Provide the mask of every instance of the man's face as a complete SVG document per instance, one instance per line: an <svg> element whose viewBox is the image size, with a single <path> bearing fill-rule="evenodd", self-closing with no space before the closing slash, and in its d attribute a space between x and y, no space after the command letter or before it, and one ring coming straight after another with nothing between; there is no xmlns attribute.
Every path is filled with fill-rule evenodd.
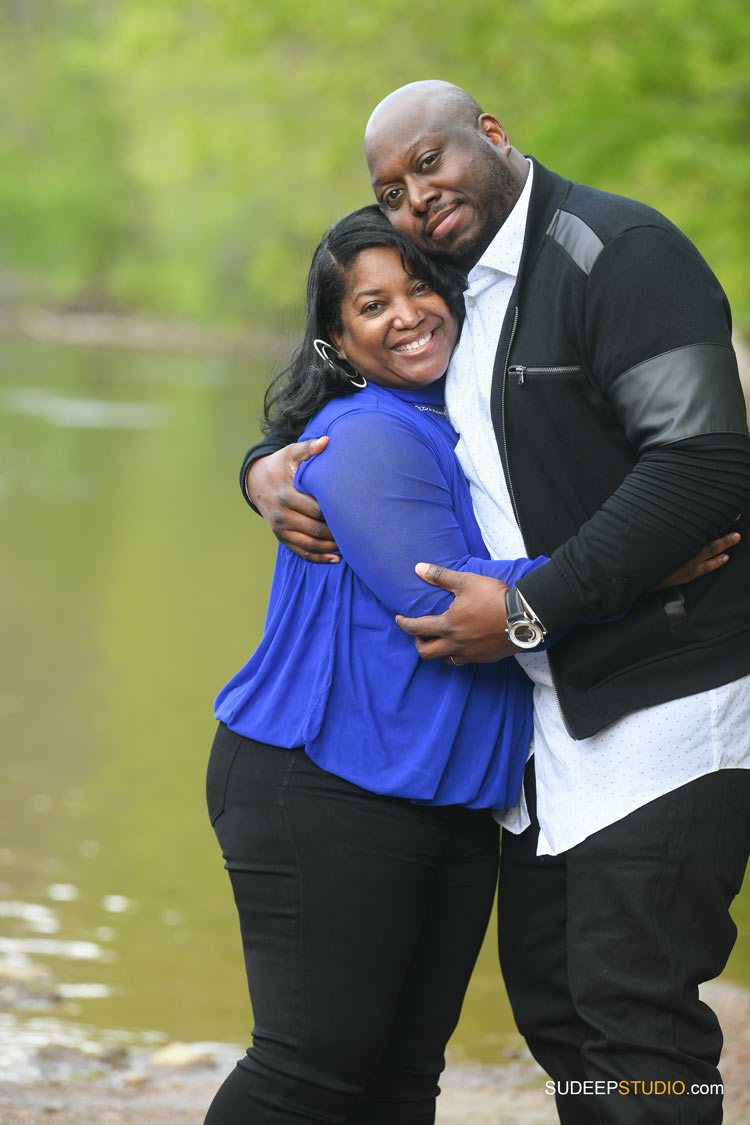
<svg viewBox="0 0 750 1125"><path fill-rule="evenodd" d="M476 126L466 122L441 121L434 107L400 109L397 105L385 113L368 133L366 151L375 197L393 225L433 256L447 258L466 269L474 265L510 212L524 184L503 156L509 141L496 120L483 114Z"/></svg>

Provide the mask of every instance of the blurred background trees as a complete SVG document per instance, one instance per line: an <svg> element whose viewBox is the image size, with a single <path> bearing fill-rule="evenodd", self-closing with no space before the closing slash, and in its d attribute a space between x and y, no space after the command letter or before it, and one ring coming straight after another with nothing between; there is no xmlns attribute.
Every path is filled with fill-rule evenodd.
<svg viewBox="0 0 750 1125"><path fill-rule="evenodd" d="M191 320L224 326L286 327L300 315L303 281L312 248L328 223L370 197L361 146L362 128L373 105L394 87L418 78L442 77L466 87L503 122L516 146L567 176L642 199L664 211L694 239L730 294L739 327L750 330L750 298L743 281L750 252L745 218L750 162L747 11L743 0L629 0L469 0L463 5L422 0L343 4L328 0L0 0L0 301Z"/></svg>

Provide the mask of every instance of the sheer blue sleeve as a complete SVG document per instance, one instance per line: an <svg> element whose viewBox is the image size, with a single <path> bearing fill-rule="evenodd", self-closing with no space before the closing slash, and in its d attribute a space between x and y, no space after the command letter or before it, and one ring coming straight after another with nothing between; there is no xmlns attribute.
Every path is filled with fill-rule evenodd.
<svg viewBox="0 0 750 1125"><path fill-rule="evenodd" d="M457 481L458 465L447 470L431 441L402 420L384 412L359 410L331 422L329 447L321 454L300 465L295 480L296 487L315 496L346 562L378 599L394 612L414 616L444 612L453 600L453 594L423 582L414 572L415 563L422 561L486 575L510 584L544 563L547 558L495 561L478 555L484 548L474 519L466 483Z"/></svg>

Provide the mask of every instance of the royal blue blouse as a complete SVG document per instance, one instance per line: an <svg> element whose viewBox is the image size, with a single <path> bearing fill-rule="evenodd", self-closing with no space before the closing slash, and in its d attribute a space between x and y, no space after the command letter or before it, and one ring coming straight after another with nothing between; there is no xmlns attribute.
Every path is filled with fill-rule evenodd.
<svg viewBox="0 0 750 1125"><path fill-rule="evenodd" d="M474 516L468 487L454 455L456 436L443 412L443 380L425 389L391 390L370 384L361 392L331 401L314 417L301 437L330 436L326 451L300 465L295 486L317 498L343 558L341 564L311 564L279 545L263 639L253 656L217 695L215 713L233 732L284 748L302 747L320 767L371 791L428 804L502 808L516 804L531 734L531 685L515 660L460 666L419 659L412 640L397 627L393 616L441 613L449 607L453 595L416 577L414 564L427 561L498 578L510 584L547 560L490 561Z"/></svg>

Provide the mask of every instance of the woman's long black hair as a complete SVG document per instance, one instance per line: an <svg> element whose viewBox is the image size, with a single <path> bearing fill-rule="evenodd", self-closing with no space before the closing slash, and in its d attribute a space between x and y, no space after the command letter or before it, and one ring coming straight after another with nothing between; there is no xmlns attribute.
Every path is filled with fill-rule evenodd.
<svg viewBox="0 0 750 1125"><path fill-rule="evenodd" d="M390 224L377 205L370 205L349 214L331 227L315 251L308 278L305 334L288 367L273 380L266 393L264 402L263 429L288 442L296 441L311 418L332 398L355 393L351 380L358 376L344 360L328 364L314 350L313 341L319 338L331 343L330 332L342 332L341 309L346 289L346 274L362 250L374 247L387 247L396 249L408 274L427 282L446 302L450 310L460 321L463 316L464 275L452 267L435 263Z"/></svg>

